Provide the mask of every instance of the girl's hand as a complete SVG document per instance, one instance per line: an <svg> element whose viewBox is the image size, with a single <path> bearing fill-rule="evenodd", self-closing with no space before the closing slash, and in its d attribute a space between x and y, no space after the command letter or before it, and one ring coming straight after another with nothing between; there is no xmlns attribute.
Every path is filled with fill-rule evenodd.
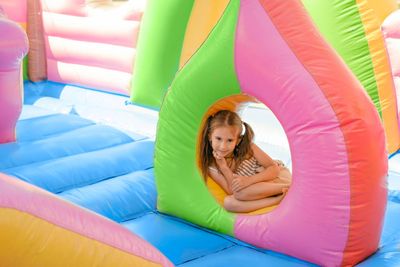
<svg viewBox="0 0 400 267"><path fill-rule="evenodd" d="M213 151L213 154L214 158L218 160L223 159L223 157L219 155L220 154L216 151Z"/></svg>
<svg viewBox="0 0 400 267"><path fill-rule="evenodd" d="M225 168L229 166L228 165L225 158L219 155L218 152L214 151L213 150L213 155L216 160L216 164L218 165L219 169Z"/></svg>
<svg viewBox="0 0 400 267"><path fill-rule="evenodd" d="M233 192L237 192L249 186L250 184L249 177L242 176L236 175L234 175L232 182L232 183L231 187Z"/></svg>

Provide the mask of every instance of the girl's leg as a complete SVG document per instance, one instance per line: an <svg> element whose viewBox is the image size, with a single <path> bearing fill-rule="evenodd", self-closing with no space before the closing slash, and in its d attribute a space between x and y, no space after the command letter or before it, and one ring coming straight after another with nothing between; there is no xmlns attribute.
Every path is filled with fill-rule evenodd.
<svg viewBox="0 0 400 267"><path fill-rule="evenodd" d="M284 194L279 194L281 195L256 200L244 201L238 200L232 195L225 197L224 202L224 207L227 211L234 212L242 213L254 211L262 208L271 206L276 205L280 203L284 196Z"/></svg>
<svg viewBox="0 0 400 267"><path fill-rule="evenodd" d="M292 175L288 168L284 166L280 166L280 171L277 178L273 180L272 181L276 183L285 183L290 185L292 180Z"/></svg>
<svg viewBox="0 0 400 267"><path fill-rule="evenodd" d="M237 192L232 193L237 200L247 201L252 200L257 200L273 196L280 194L290 187L289 186L289 185L285 183L265 182L258 182L260 183L253 184Z"/></svg>

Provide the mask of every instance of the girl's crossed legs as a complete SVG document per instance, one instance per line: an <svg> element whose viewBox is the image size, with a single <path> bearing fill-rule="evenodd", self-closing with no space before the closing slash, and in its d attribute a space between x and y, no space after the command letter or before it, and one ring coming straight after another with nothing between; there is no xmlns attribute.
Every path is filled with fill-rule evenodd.
<svg viewBox="0 0 400 267"><path fill-rule="evenodd" d="M229 211L234 212L250 212L259 209L279 204L284 197L290 185L291 181L291 176L290 172L286 167L282 166L280 173L277 178L269 182L260 182L249 186L237 192L232 195L228 196L224 199L224 208Z"/></svg>

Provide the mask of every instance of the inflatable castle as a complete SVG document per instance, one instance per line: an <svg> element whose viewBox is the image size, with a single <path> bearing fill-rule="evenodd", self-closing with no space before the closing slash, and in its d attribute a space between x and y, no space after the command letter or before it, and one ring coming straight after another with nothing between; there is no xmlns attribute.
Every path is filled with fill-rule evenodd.
<svg viewBox="0 0 400 267"><path fill-rule="evenodd" d="M400 266L400 179L399 86L400 12L394 0L332 1L286 0L68 0L0 0L0 242L0 266L360 266ZM236 111L255 129L255 142L272 157L281 159L291 170L294 180L281 204L248 213L230 213L222 206L227 193L211 179L203 180L199 165L201 133L207 118L220 110Z"/></svg>

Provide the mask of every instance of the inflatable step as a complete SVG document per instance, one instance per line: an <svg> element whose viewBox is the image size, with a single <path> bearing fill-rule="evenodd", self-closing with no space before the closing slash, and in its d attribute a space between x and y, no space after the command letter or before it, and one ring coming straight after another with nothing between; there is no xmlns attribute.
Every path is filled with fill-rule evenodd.
<svg viewBox="0 0 400 267"><path fill-rule="evenodd" d="M13 167L67 156L77 154L93 151L106 148L133 141L130 137L117 130L107 126L101 125L89 125L91 126L84 127L45 139L19 143L19 142L0 145L0 170Z"/></svg>
<svg viewBox="0 0 400 267"><path fill-rule="evenodd" d="M168 258L176 265L177 265L229 248L235 244L224 238L178 220L171 217L160 214L151 213L136 219L122 223L126 227L137 235L143 238L156 247Z"/></svg>
<svg viewBox="0 0 400 267"><path fill-rule="evenodd" d="M142 171L137 171L121 176L116 177L90 185L66 191L60 194L61 197L85 208L89 209L117 222L132 220L156 209L156 203L157 195L155 186L153 169Z"/></svg>
<svg viewBox="0 0 400 267"><path fill-rule="evenodd" d="M145 140L143 141L131 142L90 152L87 152L30 164L3 170L4 173L11 175L54 193L59 193L64 191L91 184L114 177L130 173L134 171L145 170L153 167L153 158L154 142Z"/></svg>
<svg viewBox="0 0 400 267"><path fill-rule="evenodd" d="M179 265L183 267L201 267L205 266L210 267L218 267L222 266L239 267L245 266L258 267L270 266L291 267L318 266L313 264L309 263L281 254L273 252L270 252L267 254L248 247L245 247L236 245L234 246L218 252L201 257L189 262Z"/></svg>
<svg viewBox="0 0 400 267"><path fill-rule="evenodd" d="M22 120L17 122L17 141L20 142L32 141L42 139L74 130L94 124L95 123L91 121L74 115L56 114L51 115L38 117Z"/></svg>

